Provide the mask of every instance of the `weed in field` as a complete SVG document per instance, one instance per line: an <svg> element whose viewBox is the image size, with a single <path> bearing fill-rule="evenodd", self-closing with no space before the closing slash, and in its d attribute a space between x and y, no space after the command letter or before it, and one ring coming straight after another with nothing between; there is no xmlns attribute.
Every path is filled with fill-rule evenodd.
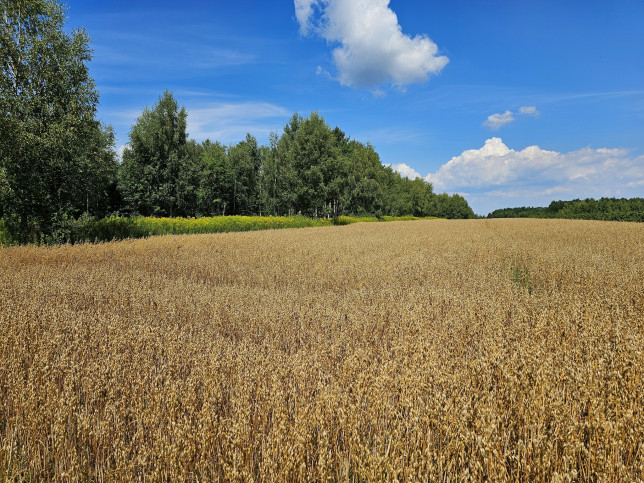
<svg viewBox="0 0 644 483"><path fill-rule="evenodd" d="M526 290L530 296L532 295L533 287L527 267L523 264L519 263L512 263L510 268L511 278L512 282L520 288Z"/></svg>

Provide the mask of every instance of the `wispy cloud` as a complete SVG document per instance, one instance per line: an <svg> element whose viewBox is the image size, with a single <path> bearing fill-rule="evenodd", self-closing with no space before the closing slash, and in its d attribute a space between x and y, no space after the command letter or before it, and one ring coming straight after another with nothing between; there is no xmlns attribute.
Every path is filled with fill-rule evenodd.
<svg viewBox="0 0 644 483"><path fill-rule="evenodd" d="M325 69L318 65L317 69L316 70L316 75L321 75L328 78L329 79L333 79L333 76Z"/></svg>
<svg viewBox="0 0 644 483"><path fill-rule="evenodd" d="M333 58L338 71L338 79L341 84L354 87L363 87L376 89L372 92L379 93L378 86L388 83L399 89L404 89L406 85L427 81L430 75L439 73L449 61L448 57L439 55L437 46L427 35L417 35L412 37L403 33L396 14L389 8L389 0L366 0L359 2L352 0L294 0L295 10L301 33L307 35L314 33L322 37L332 44L340 44L333 51Z"/></svg>
<svg viewBox="0 0 644 483"><path fill-rule="evenodd" d="M205 105L187 105L188 117L188 123L187 127L190 137L197 140L203 140L207 138L227 144L242 141L247 133L251 133L261 141L263 137L267 138L271 131L280 131L293 113L278 105L262 102L243 102L241 103L217 103Z"/></svg>
<svg viewBox="0 0 644 483"><path fill-rule="evenodd" d="M418 106L435 108L452 109L456 108L467 109L473 112L484 112L489 109L490 103L494 102L494 109L506 108L511 110L518 106L528 107L533 106L540 112L541 107L565 104L569 103L579 105L595 103L612 103L617 100L624 100L631 106L644 100L644 90L565 92L541 92L514 86L493 86L473 84L442 84L421 93L415 101ZM504 104L498 105L498 99L502 99Z"/></svg>
<svg viewBox="0 0 644 483"><path fill-rule="evenodd" d="M109 35L112 44L95 43L94 48L103 65L116 66L128 66L134 69L143 68L147 69L158 68L166 71L169 67L188 66L194 69L208 69L220 67L249 64L257 60L254 54L230 48L222 48L210 46L202 41L177 40L172 38L162 38L152 35L114 33Z"/></svg>
<svg viewBox="0 0 644 483"><path fill-rule="evenodd" d="M607 91L585 92L576 92L544 94L540 96L540 103L554 103L572 101L594 101L608 99L614 99L628 97L640 97L644 95L644 90L624 90L620 91Z"/></svg>

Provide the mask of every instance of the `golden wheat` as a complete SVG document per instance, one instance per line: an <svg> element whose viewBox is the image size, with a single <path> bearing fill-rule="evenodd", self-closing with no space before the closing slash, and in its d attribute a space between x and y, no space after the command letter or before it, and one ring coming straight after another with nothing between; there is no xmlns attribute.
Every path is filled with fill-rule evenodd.
<svg viewBox="0 0 644 483"><path fill-rule="evenodd" d="M643 481L644 469L644 225L560 220L439 220L213 235L171 236L94 245L5 248L0 255L0 480L207 481L393 480Z"/></svg>

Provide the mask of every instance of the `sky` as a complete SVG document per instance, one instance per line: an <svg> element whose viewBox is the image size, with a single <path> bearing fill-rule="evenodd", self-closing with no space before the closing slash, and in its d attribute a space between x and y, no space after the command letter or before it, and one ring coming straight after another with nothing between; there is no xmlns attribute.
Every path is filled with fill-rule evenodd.
<svg viewBox="0 0 644 483"><path fill-rule="evenodd" d="M591 197L644 197L644 3L640 0L451 0L429 2L412 0L302 0L266 1L67 0L68 14L66 29L86 28L95 55L88 67L100 93L99 120L114 127L118 151L127 143L130 129L145 107L153 107L166 89L187 109L189 138L237 144L249 133L266 145L271 132L280 133L294 112L306 116L316 110L332 128L338 125L350 138L373 145L382 162L408 177L420 176L433 184L435 192L460 193L479 215L501 207L546 206L552 201Z"/></svg>

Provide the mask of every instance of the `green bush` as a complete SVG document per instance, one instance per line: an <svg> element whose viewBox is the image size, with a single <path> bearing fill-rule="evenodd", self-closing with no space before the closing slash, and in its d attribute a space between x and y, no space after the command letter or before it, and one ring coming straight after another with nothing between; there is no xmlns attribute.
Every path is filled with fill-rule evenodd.
<svg viewBox="0 0 644 483"><path fill-rule="evenodd" d="M1 218L0 221L0 246L5 246L9 244L9 240L8 240L5 228L4 222Z"/></svg>
<svg viewBox="0 0 644 483"><path fill-rule="evenodd" d="M174 234L195 234L216 233L272 229L326 226L331 225L331 221L310 219L302 216L288 217L263 217L241 216L190 218L174 218L128 217L111 216L107 218L97 219L84 215L76 219L65 217L55 223L55 228L50 236L43 240L46 244L54 244L109 241L152 236Z"/></svg>

